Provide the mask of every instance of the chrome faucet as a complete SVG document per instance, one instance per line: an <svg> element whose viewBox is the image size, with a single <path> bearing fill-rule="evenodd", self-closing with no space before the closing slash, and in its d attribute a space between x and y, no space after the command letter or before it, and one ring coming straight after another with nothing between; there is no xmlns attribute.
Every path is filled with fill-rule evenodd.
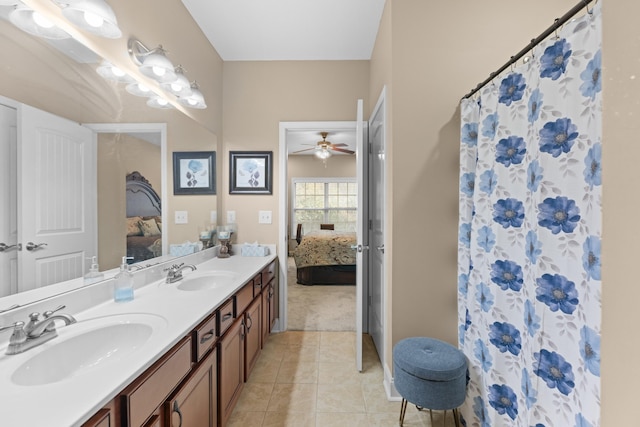
<svg viewBox="0 0 640 427"><path fill-rule="evenodd" d="M63 304L54 310L43 312L43 320L39 319L40 313L34 313L30 314L30 321L26 324L21 321L16 322L12 325L0 327L0 331L13 328L13 333L9 340L9 344L6 351L6 355L12 355L19 354L50 340L57 336L57 332L55 328L55 320L64 320L65 326L76 322L75 318L69 314L60 313L54 315L54 313L66 307Z"/></svg>
<svg viewBox="0 0 640 427"><path fill-rule="evenodd" d="M183 279L182 271L187 268L190 268L192 272L197 269L195 265L187 264L186 266L183 262L182 264L175 264L168 268L164 270L168 272L166 280L166 283L174 283Z"/></svg>

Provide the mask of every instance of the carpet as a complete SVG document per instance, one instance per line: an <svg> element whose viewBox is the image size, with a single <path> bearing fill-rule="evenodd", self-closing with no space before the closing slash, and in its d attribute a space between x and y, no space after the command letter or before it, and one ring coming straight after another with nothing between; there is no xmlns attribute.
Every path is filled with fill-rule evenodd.
<svg viewBox="0 0 640 427"><path fill-rule="evenodd" d="M292 330L315 331L355 331L355 286L333 285L316 285L312 286L300 285L296 283L296 271L294 259L290 257L288 261L287 275L288 287L288 322L287 329Z"/></svg>

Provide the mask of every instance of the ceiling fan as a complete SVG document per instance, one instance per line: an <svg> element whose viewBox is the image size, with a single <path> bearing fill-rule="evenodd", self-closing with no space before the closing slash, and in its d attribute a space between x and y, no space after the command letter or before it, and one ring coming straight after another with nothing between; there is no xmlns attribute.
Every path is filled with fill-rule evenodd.
<svg viewBox="0 0 640 427"><path fill-rule="evenodd" d="M295 154L308 151L315 150L315 155L323 160L331 156L332 151L340 152L348 154L354 154L355 152L351 150L339 147L345 147L348 145L343 143L335 144L325 140L329 133L327 132L320 132L322 139L315 144L302 144L305 145L313 145L313 147L311 148L300 150L291 154Z"/></svg>

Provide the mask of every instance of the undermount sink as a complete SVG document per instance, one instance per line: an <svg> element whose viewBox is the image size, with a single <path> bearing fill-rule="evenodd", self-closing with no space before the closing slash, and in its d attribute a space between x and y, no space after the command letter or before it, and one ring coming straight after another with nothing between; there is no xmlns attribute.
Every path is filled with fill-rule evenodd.
<svg viewBox="0 0 640 427"><path fill-rule="evenodd" d="M237 273L226 271L214 271L215 272L192 273L194 274L185 275L183 279L178 283L177 288L181 290L187 291L210 290L219 288L233 283L237 277Z"/></svg>
<svg viewBox="0 0 640 427"><path fill-rule="evenodd" d="M83 320L71 325L58 327L59 336L41 346L41 352L37 348L28 351L38 351L15 370L11 377L12 382L18 385L27 386L43 385L62 381L91 371L128 357L139 349L157 332L168 325L163 317L150 314L137 313L101 317Z"/></svg>

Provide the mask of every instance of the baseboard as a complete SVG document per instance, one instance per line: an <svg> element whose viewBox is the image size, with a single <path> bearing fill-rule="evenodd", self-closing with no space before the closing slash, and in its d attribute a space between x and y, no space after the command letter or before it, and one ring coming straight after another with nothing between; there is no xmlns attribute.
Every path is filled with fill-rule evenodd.
<svg viewBox="0 0 640 427"><path fill-rule="evenodd" d="M384 372L384 379L383 384L388 401L401 401L402 399L401 395L397 391L395 388L394 383L393 377L391 372L386 365L383 366Z"/></svg>

